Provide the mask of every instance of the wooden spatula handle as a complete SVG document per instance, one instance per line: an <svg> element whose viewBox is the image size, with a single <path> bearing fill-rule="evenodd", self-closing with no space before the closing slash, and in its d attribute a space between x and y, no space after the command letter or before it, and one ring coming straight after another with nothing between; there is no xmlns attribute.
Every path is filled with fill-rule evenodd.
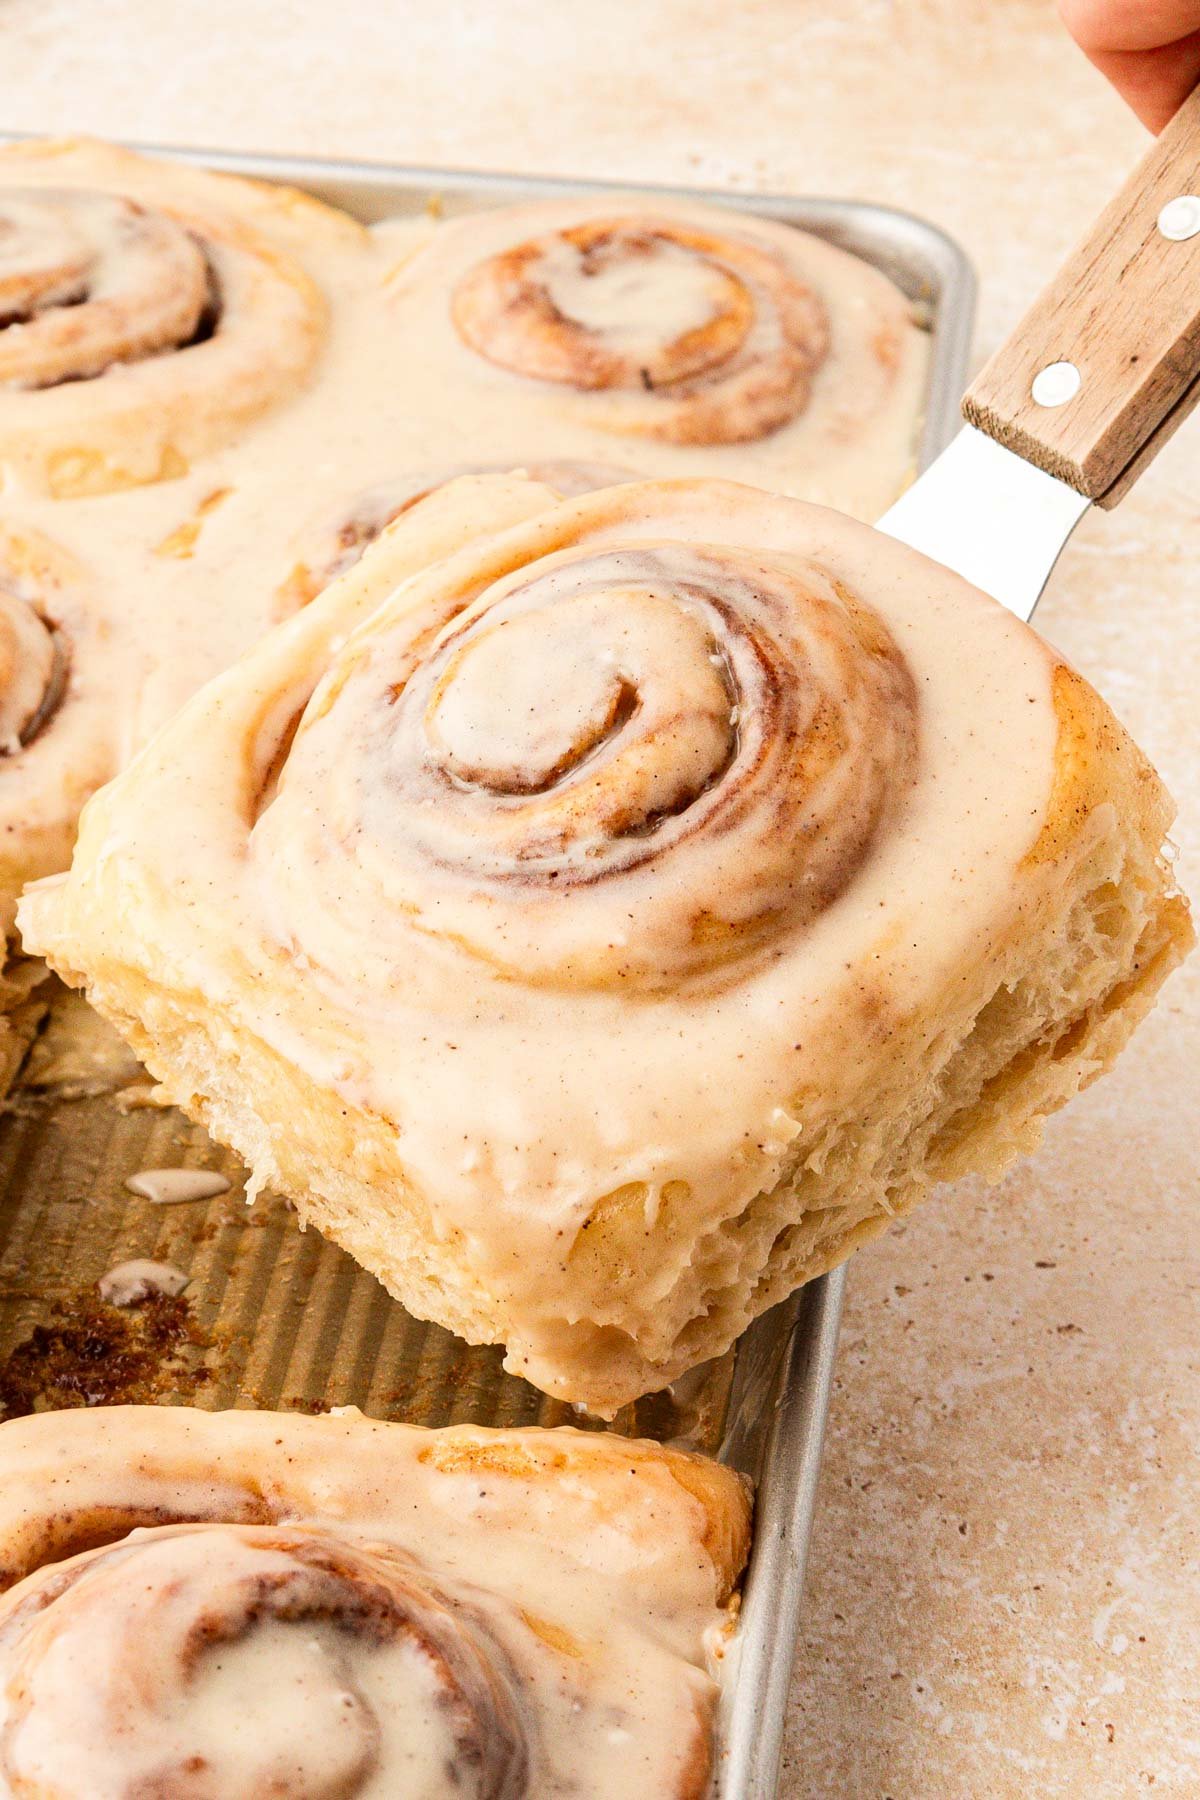
<svg viewBox="0 0 1200 1800"><path fill-rule="evenodd" d="M1119 499L1200 397L1200 95L1196 90L1001 349L989 361L964 397L963 412L970 422L1022 456L1105 506Z"/></svg>

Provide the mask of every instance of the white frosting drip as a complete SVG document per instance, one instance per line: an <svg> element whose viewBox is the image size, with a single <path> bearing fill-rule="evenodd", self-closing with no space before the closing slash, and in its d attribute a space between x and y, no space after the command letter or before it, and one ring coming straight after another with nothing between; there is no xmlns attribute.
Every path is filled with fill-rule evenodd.
<svg viewBox="0 0 1200 1800"><path fill-rule="evenodd" d="M118 1307L133 1306L154 1295L176 1296L187 1287L190 1277L183 1271L173 1265L146 1259L132 1259L114 1266L101 1277L97 1285L101 1299Z"/></svg>
<svg viewBox="0 0 1200 1800"><path fill-rule="evenodd" d="M143 1169L127 1179L125 1185L131 1192L158 1205L173 1205L211 1199L228 1191L231 1183L218 1172L180 1168Z"/></svg>

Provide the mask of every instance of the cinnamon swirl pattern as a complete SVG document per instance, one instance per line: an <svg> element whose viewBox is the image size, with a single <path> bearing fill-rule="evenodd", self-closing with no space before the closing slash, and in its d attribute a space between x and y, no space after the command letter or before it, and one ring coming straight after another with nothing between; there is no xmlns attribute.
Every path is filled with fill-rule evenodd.
<svg viewBox="0 0 1200 1800"><path fill-rule="evenodd" d="M649 990L716 973L814 919L854 878L883 819L895 812L912 778L916 754L916 692L903 660L879 619L815 568L763 568L740 550L645 544L546 558L483 591L448 595L448 623L431 643L431 619L402 592L373 618L368 636L330 669L288 752L287 777L255 822L250 847L290 918L301 895L314 899L347 939L390 918L454 941L500 974L529 983ZM361 820L356 884L348 894L328 837L351 813Z"/></svg>
<svg viewBox="0 0 1200 1800"><path fill-rule="evenodd" d="M518 465L459 465L413 473L365 489L314 530L307 531L299 545L296 563L276 594L274 617L283 619L307 604L338 576L346 572L389 524L450 482L468 475L511 472L522 473L565 498L636 479L630 471L613 466L558 460L540 462L531 458Z"/></svg>
<svg viewBox="0 0 1200 1800"><path fill-rule="evenodd" d="M120 723L110 704L110 690L119 662L110 607L96 577L51 539L0 517L0 931L11 931L18 893L27 880L67 866L77 818L84 801L116 771L120 751Z"/></svg>
<svg viewBox="0 0 1200 1800"><path fill-rule="evenodd" d="M459 281L452 298L452 319L461 337L474 351L516 374L581 390L630 397L606 408L605 423L614 430L673 442L706 444L758 440L794 420L808 403L813 374L829 350L829 323L822 304L782 258L740 239L734 229L700 231L664 218L631 216L594 219L528 240L475 266ZM665 323L656 302L667 301Z"/></svg>
<svg viewBox="0 0 1200 1800"><path fill-rule="evenodd" d="M10 959L17 898L27 880L67 867L81 805L118 767L120 727L107 699L119 665L104 596L93 577L60 544L0 516L0 1097L9 1089L42 1009L30 996L46 975L42 965L15 955Z"/></svg>
<svg viewBox="0 0 1200 1800"><path fill-rule="evenodd" d="M1037 1138L1042 1118L1111 1061L1191 935L1161 851L1171 807L1154 775L1100 701L1026 626L954 577L843 517L726 483L630 484L551 507L546 489L514 478L478 477L447 486L392 524L357 565L204 692L89 809L71 875L30 890L20 913L27 940L117 1023L165 1089L421 1315L508 1349L508 1366L552 1393L608 1413L728 1345L755 1314L880 1230L945 1175L998 1170Z"/></svg>
<svg viewBox="0 0 1200 1800"><path fill-rule="evenodd" d="M0 1601L0 1792L15 1795L204 1794L208 1800L245 1800L264 1793L495 1800L624 1792L696 1800L708 1790L716 1665L733 1624L732 1594L747 1551L748 1499L738 1479L713 1464L656 1446L577 1433L376 1426L356 1415L311 1419L279 1414L191 1414L181 1409L118 1408L28 1418L0 1427L0 1557L10 1589Z"/></svg>
<svg viewBox="0 0 1200 1800"><path fill-rule="evenodd" d="M247 423L297 392L308 379L322 345L326 321L325 298L291 251L299 237L350 238L357 228L299 196L148 161L104 145L65 142L9 147L0 158L0 461L30 485L59 497L106 492L184 475L195 458L234 438Z"/></svg>
<svg viewBox="0 0 1200 1800"><path fill-rule="evenodd" d="M926 345L907 300L886 278L849 255L792 227L692 202L555 201L472 216L441 228L427 247L405 262L392 284L394 328L419 340L425 352L413 403L437 392L489 444L506 421L565 456L607 457L616 445L645 472L659 475L732 476L834 505L864 517L876 517L911 478Z"/></svg>

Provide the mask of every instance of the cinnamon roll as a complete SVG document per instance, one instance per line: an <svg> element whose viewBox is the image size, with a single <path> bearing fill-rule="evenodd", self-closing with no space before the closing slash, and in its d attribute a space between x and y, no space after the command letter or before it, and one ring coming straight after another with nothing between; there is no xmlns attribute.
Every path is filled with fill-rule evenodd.
<svg viewBox="0 0 1200 1800"><path fill-rule="evenodd" d="M462 465L418 471L363 490L313 530L307 531L297 547L297 560L275 596L274 617L286 618L317 596L330 582L354 565L385 527L440 488L464 476L494 473L522 473L564 498L637 479L630 471L613 466L550 459L543 462L528 460L515 469L510 465Z"/></svg>
<svg viewBox="0 0 1200 1800"><path fill-rule="evenodd" d="M734 1589L747 1552L748 1497L737 1477L709 1462L654 1445L569 1431L426 1430L362 1419L127 1407L29 1417L0 1427L0 1561L9 1589L0 1602L0 1793L41 1797L144 1794L243 1800L266 1794L420 1795L490 1800L634 1793L693 1800L708 1791L717 1667L734 1618Z"/></svg>
<svg viewBox="0 0 1200 1800"><path fill-rule="evenodd" d="M627 484L546 509L545 489L495 476L451 485L391 525L353 568L201 695L88 810L71 875L31 890L20 913L26 939L119 1026L171 1096L382 1279L415 1313L508 1349L508 1366L550 1392L607 1413L728 1346L753 1316L878 1232L939 1180L973 1169L993 1176L1038 1139L1044 1117L1111 1062L1191 936L1162 848L1172 808L1156 776L1095 693L1025 625L952 575L843 516L722 482ZM467 546L421 568L432 515ZM484 504L515 522L483 536Z"/></svg>
<svg viewBox="0 0 1200 1800"><path fill-rule="evenodd" d="M114 773L118 764L119 726L112 698L119 666L104 598L87 572L61 545L0 515L0 1095L7 1091L37 1018L29 997L46 971L28 959L8 960L18 895L27 880L68 866L78 813L88 796Z"/></svg>
<svg viewBox="0 0 1200 1800"><path fill-rule="evenodd" d="M84 801L117 769L120 729L114 692L120 660L114 641L112 612L93 578L67 551L41 534L0 516L0 932L11 931L19 892L26 881L68 865L76 821Z"/></svg>
<svg viewBox="0 0 1200 1800"><path fill-rule="evenodd" d="M97 142L65 141L10 146L0 153L0 465L32 486L60 497L100 493L184 475L196 457L234 439L249 422L296 393L306 383L322 347L327 303L297 253L310 242L355 243L364 235L352 222L295 193L153 161Z"/></svg>
<svg viewBox="0 0 1200 1800"><path fill-rule="evenodd" d="M733 476L874 518L912 477L927 345L910 303L887 278L848 253L788 225L691 202L617 198L556 201L471 215L444 226L399 271L392 283L393 329L421 344L423 359L405 399L416 412L447 408L489 446L514 429L565 456L605 457L617 443L647 474Z"/></svg>

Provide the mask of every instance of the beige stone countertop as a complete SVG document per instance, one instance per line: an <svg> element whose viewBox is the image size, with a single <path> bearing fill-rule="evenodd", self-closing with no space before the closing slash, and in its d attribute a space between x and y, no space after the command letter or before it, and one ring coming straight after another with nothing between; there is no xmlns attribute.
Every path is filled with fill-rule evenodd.
<svg viewBox="0 0 1200 1800"><path fill-rule="evenodd" d="M1106 1800L1200 1793L1200 1222L1198 1165L1200 957L1176 977L1118 1070L1052 1123L1044 1151L991 1192L969 1187L932 1204L854 1262L781 1793L789 1800ZM336 6L291 0L6 0L0 12L0 124L15 129L94 132L143 140L859 196L898 204L931 217L963 241L982 275L979 350L994 342L1144 146L1143 134L1063 36L1048 0L602 0L344 0ZM1039 625L1100 688L1162 768L1180 803L1183 884L1200 894L1200 419L1193 419L1120 511L1086 521L1039 614Z"/></svg>

